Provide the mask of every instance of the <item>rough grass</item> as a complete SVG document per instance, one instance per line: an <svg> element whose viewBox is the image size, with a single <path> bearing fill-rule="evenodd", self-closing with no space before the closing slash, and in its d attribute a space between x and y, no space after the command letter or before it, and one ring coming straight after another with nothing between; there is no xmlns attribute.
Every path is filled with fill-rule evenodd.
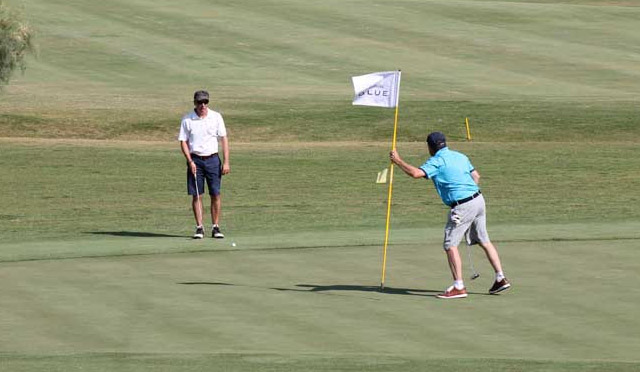
<svg viewBox="0 0 640 372"><path fill-rule="evenodd" d="M187 234L190 229L190 211L184 183L185 174L184 161L176 142L167 144L86 141L76 144L72 141L3 141L0 150L0 172L13 175L0 180L2 211L0 221L0 235L3 241L80 237L90 232L117 231L125 225L136 230L174 235ZM232 144L232 174L223 180L225 192L224 222L239 235L249 235L276 227L279 232L375 229L383 226L386 209L386 185L375 184L376 173L388 166L388 144L346 142L313 144ZM490 208L490 223L511 224L560 223L639 220L640 215L635 205L639 188L634 172L640 167L640 147L633 143L480 143L452 142L451 147L467 153L482 176L482 186ZM439 226L446 214L446 209L436 195L430 182L425 180L413 180L400 174L395 177L393 226L404 227ZM413 164L420 165L426 158L425 144L399 143L398 150Z"/></svg>

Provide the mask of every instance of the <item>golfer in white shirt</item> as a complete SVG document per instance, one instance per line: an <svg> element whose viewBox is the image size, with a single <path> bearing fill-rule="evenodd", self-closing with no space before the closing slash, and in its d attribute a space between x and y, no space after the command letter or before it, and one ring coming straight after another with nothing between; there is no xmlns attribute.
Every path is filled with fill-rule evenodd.
<svg viewBox="0 0 640 372"><path fill-rule="evenodd" d="M209 93L205 91L197 91L194 95L194 110L183 117L178 138L182 152L187 160L187 186L188 194L192 196L192 207L196 223L196 230L193 239L202 239L204 235L202 208L202 196L204 192L205 178L211 199L212 238L224 238L219 226L221 210L221 197L220 192L222 175L230 173L229 156L229 147L227 133L223 118L219 113L209 109ZM223 157L222 162L219 156L219 147L221 147Z"/></svg>

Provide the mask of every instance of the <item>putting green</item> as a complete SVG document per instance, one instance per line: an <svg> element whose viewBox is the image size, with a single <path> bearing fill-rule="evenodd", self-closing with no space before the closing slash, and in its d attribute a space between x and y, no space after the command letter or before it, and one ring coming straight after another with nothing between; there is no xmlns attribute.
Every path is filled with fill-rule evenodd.
<svg viewBox="0 0 640 372"><path fill-rule="evenodd" d="M148 357L156 363L168 360L181 363L195 358L198 363L215 363L237 359L235 366L267 368L277 362L322 366L329 362L348 365L403 363L422 365L445 363L455 349L457 364L466 359L504 359L497 366L519 360L538 361L559 368L569 361L580 361L589 367L592 363L637 362L635 341L640 325L634 318L640 282L632 273L638 270L637 224L612 227L615 235L595 237L592 225L572 226L575 236L560 240L542 230L526 232L524 226L501 231L498 245L514 288L500 295L486 295L492 275L485 258L474 248L473 258L482 278L466 283L471 296L464 300L440 301L433 296L449 284L448 268L435 231L397 230L398 241L390 246L386 290L379 292L380 247L364 234L289 235L273 246L278 236L238 238L238 249L230 249L229 240L131 237L106 238L93 242L73 242L78 251L86 250L101 253L103 257L47 259L34 250L35 261L2 262L0 273L3 283L14 283L0 289L3 300L0 340L7 360L17 364L29 355L48 363L77 360L81 364L140 363ZM64 241L50 246L62 258L67 256ZM621 282L628 283L629 291L622 297L618 289Z"/></svg>

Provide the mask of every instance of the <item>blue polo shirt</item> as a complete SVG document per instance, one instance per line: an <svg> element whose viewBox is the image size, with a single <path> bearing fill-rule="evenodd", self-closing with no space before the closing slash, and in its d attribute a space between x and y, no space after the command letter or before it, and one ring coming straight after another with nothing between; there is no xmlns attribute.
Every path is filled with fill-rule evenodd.
<svg viewBox="0 0 640 372"><path fill-rule="evenodd" d="M444 147L431 157L420 167L425 173L427 177L432 180L436 189L444 204L449 205L458 200L469 197L480 190L470 175L474 168L468 158L463 154Z"/></svg>

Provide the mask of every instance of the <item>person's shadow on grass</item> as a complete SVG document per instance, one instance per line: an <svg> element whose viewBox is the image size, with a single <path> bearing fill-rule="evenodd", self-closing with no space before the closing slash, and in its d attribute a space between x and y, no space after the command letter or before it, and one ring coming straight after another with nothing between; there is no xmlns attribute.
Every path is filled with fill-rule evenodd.
<svg viewBox="0 0 640 372"><path fill-rule="evenodd" d="M313 293L334 292L346 291L369 292L373 292L396 295L404 295L430 297L434 297L438 294L443 292L442 290L422 289L387 287L381 290L380 286L354 285L343 285L339 284L331 285L298 284L293 288L288 288L272 287L267 289L280 291L293 292ZM181 285L200 285L223 286L231 286L250 287L257 288L256 286L246 285L240 285L222 282L180 282Z"/></svg>
<svg viewBox="0 0 640 372"><path fill-rule="evenodd" d="M342 291L374 292L398 295L427 296L434 296L438 293L442 292L441 290L421 289L386 287L382 288L379 286L355 285L344 285L340 284L330 285L302 284L297 284L295 289L279 288L272 288L274 289L284 291L313 292Z"/></svg>
<svg viewBox="0 0 640 372"><path fill-rule="evenodd" d="M422 289L401 288L373 286L355 285L323 285L299 284L295 287L306 288L310 289L286 289L272 288L277 290L290 291L315 292L332 291L351 291L374 292L399 295L406 295L419 296L434 297L444 292L444 290ZM488 293L476 292L472 292L468 291L468 294L481 295L488 295Z"/></svg>
<svg viewBox="0 0 640 372"><path fill-rule="evenodd" d="M105 235L125 237L141 237L148 238L165 237L170 238L168 237L174 238L185 237L184 235L180 235L164 234L145 232L129 231L96 231L92 232L88 232L91 234L98 235Z"/></svg>

